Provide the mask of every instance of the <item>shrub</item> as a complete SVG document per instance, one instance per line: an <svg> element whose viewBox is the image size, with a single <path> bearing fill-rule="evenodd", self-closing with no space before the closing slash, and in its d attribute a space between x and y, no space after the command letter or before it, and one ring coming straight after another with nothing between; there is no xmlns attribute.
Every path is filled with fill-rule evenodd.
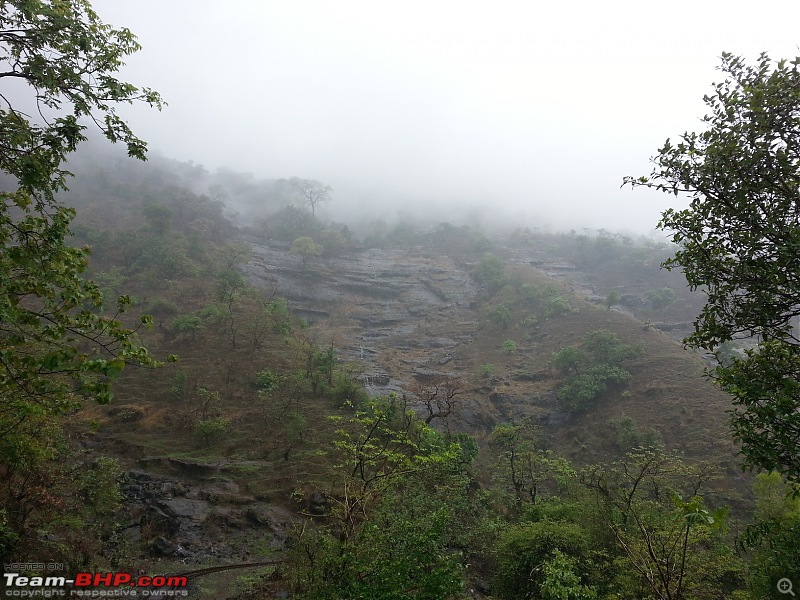
<svg viewBox="0 0 800 600"><path fill-rule="evenodd" d="M628 380L631 376L629 372L619 367L604 364L592 366L586 373L575 376L563 387L558 391L557 396L566 410L581 411L588 409L591 402L607 391L608 383L620 383Z"/></svg>
<svg viewBox="0 0 800 600"><path fill-rule="evenodd" d="M182 399L185 397L187 390L187 386L189 378L188 374L184 371L178 371L172 379L171 387L170 391L173 398L178 399Z"/></svg>
<svg viewBox="0 0 800 600"><path fill-rule="evenodd" d="M279 381L279 376L268 370L262 370L256 375L255 382L259 388L265 391L270 391L278 385Z"/></svg>
<svg viewBox="0 0 800 600"><path fill-rule="evenodd" d="M198 421L195 426L195 434L205 446L209 446L218 441L223 435L230 424L230 420L222 417L216 417Z"/></svg>
<svg viewBox="0 0 800 600"><path fill-rule="evenodd" d="M630 345L622 343L616 335L606 330L597 330L588 334L582 343L582 347L592 355L595 363L616 365L629 358L635 357L641 354L644 349L642 345Z"/></svg>
<svg viewBox="0 0 800 600"><path fill-rule="evenodd" d="M510 325L511 319L511 310L509 306L504 304L500 304L486 309L485 314L486 318L492 323L504 329Z"/></svg>
<svg viewBox="0 0 800 600"><path fill-rule="evenodd" d="M507 354L512 354L516 352L517 348L517 343L510 339L508 339L503 342L502 347L503 352Z"/></svg>
<svg viewBox="0 0 800 600"><path fill-rule="evenodd" d="M147 304L144 308L145 312L156 317L170 316L177 315L180 311L180 307L173 301L161 298L158 298Z"/></svg>
<svg viewBox="0 0 800 600"><path fill-rule="evenodd" d="M484 363L479 366L479 374L483 377L489 377L493 374L494 370L494 365L488 363Z"/></svg>
<svg viewBox="0 0 800 600"><path fill-rule="evenodd" d="M624 452L628 452L634 449L641 448L650 449L662 447L663 445L659 435L653 429L640 429L631 417L623 416L610 422L616 429L616 443Z"/></svg>
<svg viewBox="0 0 800 600"><path fill-rule="evenodd" d="M480 262L476 265L471 274L475 281L486 288L488 291L493 292L498 290L506 284L507 280L501 259L494 255L490 254L486 254Z"/></svg>
<svg viewBox="0 0 800 600"><path fill-rule="evenodd" d="M549 299L546 304L543 312L545 318L550 318L563 316L573 312L573 309L569 302L565 297L558 295Z"/></svg>
<svg viewBox="0 0 800 600"><path fill-rule="evenodd" d="M497 552L498 559L494 583L497 596L502 599L513 600L538 596L545 579L544 565L552 558L553 552L558 550L566 556L579 560L584 558L588 551L588 541L585 533L579 526L569 523L544 521L540 522L512 526L503 533L498 543Z"/></svg>
<svg viewBox="0 0 800 600"><path fill-rule="evenodd" d="M272 238L285 241L291 241L299 237L308 236L317 231L319 227L314 217L307 211L291 205L283 208L266 219L262 223L262 228L263 236L268 239Z"/></svg>
<svg viewBox="0 0 800 600"><path fill-rule="evenodd" d="M676 297L676 292L671 288L665 287L656 290L652 290L647 294L647 298L652 307L657 309L665 307L675 301Z"/></svg>
<svg viewBox="0 0 800 600"><path fill-rule="evenodd" d="M579 366L587 359L579 348L573 347L566 347L553 354L552 360L555 367L564 374L577 373Z"/></svg>
<svg viewBox="0 0 800 600"><path fill-rule="evenodd" d="M179 333L190 333L193 340L195 339L195 333L203 328L202 320L199 316L191 315L181 315L174 319L172 324L175 331Z"/></svg>
<svg viewBox="0 0 800 600"><path fill-rule="evenodd" d="M610 309L613 306L619 304L621 297L617 290L611 290L608 294L605 301L606 306Z"/></svg>

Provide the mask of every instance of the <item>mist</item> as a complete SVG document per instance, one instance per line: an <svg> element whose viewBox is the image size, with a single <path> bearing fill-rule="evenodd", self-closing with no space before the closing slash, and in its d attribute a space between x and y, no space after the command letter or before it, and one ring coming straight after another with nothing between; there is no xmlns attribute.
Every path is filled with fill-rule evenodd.
<svg viewBox="0 0 800 600"><path fill-rule="evenodd" d="M98 0L92 3L103 21L132 29L143 47L122 71L123 79L159 90L170 105L161 113L141 107L123 107L120 111L154 151L171 158L198 163L211 172L221 169L252 173L256 179L312 178L334 187L333 201L323 208L323 216L338 219L395 219L404 214L434 221L447 218L476 225L501 221L549 229L594 228L645 233L654 228L663 209L682 206L686 200L642 190L619 189L623 176L649 174L649 160L667 139L701 127L702 99L720 75L715 69L723 50L752 58L765 51L775 58L796 56L799 7L795 2L738 3L734 2L675 2L666 8L631 2L604 3L572 2L554 6L524 2L483 3L473 2L291 2L148 0L129 2Z"/></svg>

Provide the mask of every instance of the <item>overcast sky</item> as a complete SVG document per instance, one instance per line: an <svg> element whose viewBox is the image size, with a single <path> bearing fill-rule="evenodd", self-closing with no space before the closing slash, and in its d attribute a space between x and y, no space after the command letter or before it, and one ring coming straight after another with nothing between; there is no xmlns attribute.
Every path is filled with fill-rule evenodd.
<svg viewBox="0 0 800 600"><path fill-rule="evenodd" d="M158 89L170 105L161 113L139 109L124 110L136 132L161 154L181 160L192 160L213 171L221 166L267 178L295 176L318 179L334 187L336 205L378 208L389 218L404 210L442 205L473 215L476 204L513 217L521 224L650 231L673 198L641 190L619 189L623 176L649 173L649 159L666 139L700 127L704 95L721 76L716 70L722 50L754 58L763 50L776 58L800 55L800 4L796 0L749 2L706 0L655 2L418 1L94 0L93 6L105 22L133 30L144 49L130 59L122 75L133 83Z"/></svg>

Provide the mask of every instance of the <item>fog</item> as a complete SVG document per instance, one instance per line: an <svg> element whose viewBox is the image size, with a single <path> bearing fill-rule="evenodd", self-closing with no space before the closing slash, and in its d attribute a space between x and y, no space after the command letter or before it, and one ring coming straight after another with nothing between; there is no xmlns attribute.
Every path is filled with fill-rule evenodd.
<svg viewBox="0 0 800 600"><path fill-rule="evenodd" d="M800 4L793 1L752 3L723 1L653 3L633 2L523 2L415 1L392 2L320 1L95 0L92 5L105 22L133 30L144 49L129 59L123 78L159 90L170 105L161 113L141 107L125 107L120 111L154 151L172 158L199 163L209 170L224 168L253 173L257 178L315 178L334 188L333 201L323 208L339 220L356 213L391 218L403 211L433 218L448 214L473 224L496 218L551 229L591 227L646 232L653 229L662 210L683 200L643 190L619 189L623 176L649 173L649 161L667 137L700 128L704 95L721 75L715 70L722 50L754 58L763 50L775 58L797 55Z"/></svg>

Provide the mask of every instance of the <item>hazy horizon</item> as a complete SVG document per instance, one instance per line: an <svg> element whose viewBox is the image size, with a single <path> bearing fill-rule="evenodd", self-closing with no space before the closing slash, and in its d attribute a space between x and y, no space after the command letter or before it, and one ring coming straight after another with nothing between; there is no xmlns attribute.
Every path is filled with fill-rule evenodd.
<svg viewBox="0 0 800 600"><path fill-rule="evenodd" d="M105 22L134 31L143 47L121 72L127 81L159 90L170 105L161 113L141 107L123 107L120 111L153 150L167 157L202 164L207 170L229 169L268 179L298 177L316 179L334 187L334 201L325 210L394 216L400 211L424 214L435 211L505 215L521 224L561 229L589 227L647 233L655 227L662 210L683 200L644 190L619 189L623 176L649 174L649 160L668 137L699 128L704 109L702 98L721 74L716 70L722 50L744 55L751 61L763 50L776 59L797 54L796 24L800 6L787 2L765 2L756 10L742 2L674 3L664 10L627 1L604 5L580 1L551 7L510 1L491 6L478 2L395 3L298 1L290 3L233 1L225 3L186 0L121 2L94 0L94 8Z"/></svg>

